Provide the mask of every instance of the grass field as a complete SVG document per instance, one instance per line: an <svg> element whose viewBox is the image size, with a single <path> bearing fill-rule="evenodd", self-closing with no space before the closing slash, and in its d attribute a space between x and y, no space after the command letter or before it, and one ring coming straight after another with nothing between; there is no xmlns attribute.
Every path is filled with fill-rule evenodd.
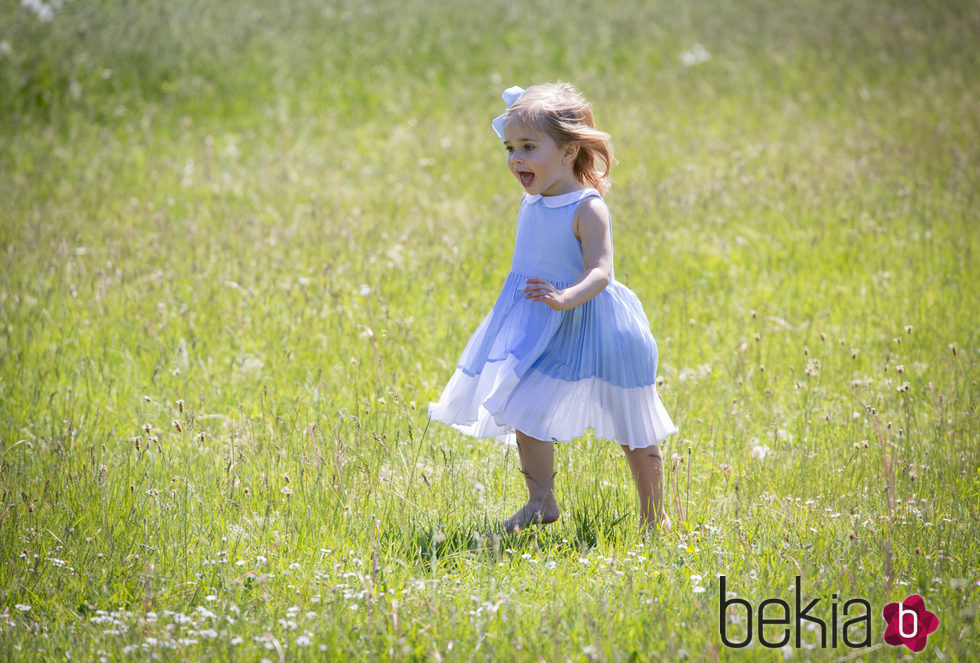
<svg viewBox="0 0 980 663"><path fill-rule="evenodd" d="M980 7L968 0L545 2L319 2L75 0L0 4L0 658L7 660L542 660L546 661L913 660L909 649L884 644L884 606L918 593L940 621L917 660L978 661L980 589L980 333L980 78ZM497 524L523 502L523 483L514 451L427 422L427 413L508 271L519 194L489 121L502 111L503 88L554 79L571 80L593 101L599 125L613 135L617 158L611 192L618 279L638 293L660 346L663 401L682 432L667 441L667 506L676 530L651 540L641 536L631 482L617 445L589 438L557 447L557 490L564 518L545 529L504 536ZM760 628L758 606L769 597L793 603L797 575L802 595L828 627L804 623L800 641L769 649L793 623ZM832 617L855 597L868 601L869 644L850 648ZM727 639L753 641L744 649L727 649L720 634L720 577L757 612L728 608Z"/></svg>

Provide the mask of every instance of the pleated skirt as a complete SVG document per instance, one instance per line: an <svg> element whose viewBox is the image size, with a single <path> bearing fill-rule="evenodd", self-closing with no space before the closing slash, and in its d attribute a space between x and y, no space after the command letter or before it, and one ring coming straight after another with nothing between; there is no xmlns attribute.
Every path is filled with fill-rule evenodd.
<svg viewBox="0 0 980 663"><path fill-rule="evenodd" d="M677 430L659 398L656 387L658 349L642 306L633 292L615 280L590 301L567 311L555 311L543 303L527 300L522 290L529 276L510 273L495 304L466 345L455 370L438 401L429 405L429 417L477 438L497 438L513 444L515 430L541 440L566 442L582 437L589 428L599 438L614 441L633 449L658 445ZM560 290L571 283L551 282Z"/></svg>

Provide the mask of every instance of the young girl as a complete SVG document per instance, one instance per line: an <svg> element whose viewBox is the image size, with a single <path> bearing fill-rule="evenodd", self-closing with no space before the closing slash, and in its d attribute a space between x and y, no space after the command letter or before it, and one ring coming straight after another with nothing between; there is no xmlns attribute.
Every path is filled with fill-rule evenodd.
<svg viewBox="0 0 980 663"><path fill-rule="evenodd" d="M517 221L515 250L510 273L495 304L466 345L455 372L437 402L429 404L430 417L475 437L515 438L528 492L528 502L503 523L508 531L556 521L561 513L554 496L554 441L571 441L591 428L596 436L621 444L638 489L641 523L650 530L670 525L663 508L663 465L658 442L677 431L656 391L657 348L646 317L634 293L614 279L610 215L601 195L608 187L612 153L609 135L595 128L591 107L578 90L565 83L544 84L528 88L511 87L502 95L509 108L491 123L507 150L509 168L524 189Z"/></svg>

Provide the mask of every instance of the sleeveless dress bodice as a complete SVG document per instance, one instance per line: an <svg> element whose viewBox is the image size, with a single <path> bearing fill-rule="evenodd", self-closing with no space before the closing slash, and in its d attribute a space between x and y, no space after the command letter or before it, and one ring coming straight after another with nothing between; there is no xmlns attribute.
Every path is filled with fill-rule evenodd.
<svg viewBox="0 0 980 663"><path fill-rule="evenodd" d="M533 274L550 281L574 283L585 270L584 258L581 245L574 232L574 212L583 201L591 197L601 197L596 189L583 189L562 195L551 197L525 195L522 200L517 227L511 272L521 274Z"/></svg>

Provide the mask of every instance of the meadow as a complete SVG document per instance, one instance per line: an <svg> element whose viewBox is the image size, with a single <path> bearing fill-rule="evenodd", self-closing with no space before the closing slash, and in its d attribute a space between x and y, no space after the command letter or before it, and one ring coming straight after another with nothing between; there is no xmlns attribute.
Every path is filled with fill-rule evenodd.
<svg viewBox="0 0 980 663"><path fill-rule="evenodd" d="M0 4L0 659L11 660L823 661L978 660L980 589L980 333L980 77L980 6L967 0L787 0L458 2L33 0ZM427 422L427 412L508 272L519 193L489 122L503 110L502 89L556 78L573 82L594 102L598 124L613 135L617 158L610 193L618 279L638 293L660 347L660 393L680 432L666 441L668 534L642 536L631 480L617 445L590 437L558 446L556 487L564 517L555 525L507 535L498 526L526 497L515 451ZM884 607L916 593L940 621L921 653L885 643ZM797 587L822 623L760 625L758 606L771 597L793 604ZM871 612L845 643L843 604L860 597ZM739 650L722 642L720 605L737 596L756 610L731 605L723 622L729 641L753 640Z"/></svg>

